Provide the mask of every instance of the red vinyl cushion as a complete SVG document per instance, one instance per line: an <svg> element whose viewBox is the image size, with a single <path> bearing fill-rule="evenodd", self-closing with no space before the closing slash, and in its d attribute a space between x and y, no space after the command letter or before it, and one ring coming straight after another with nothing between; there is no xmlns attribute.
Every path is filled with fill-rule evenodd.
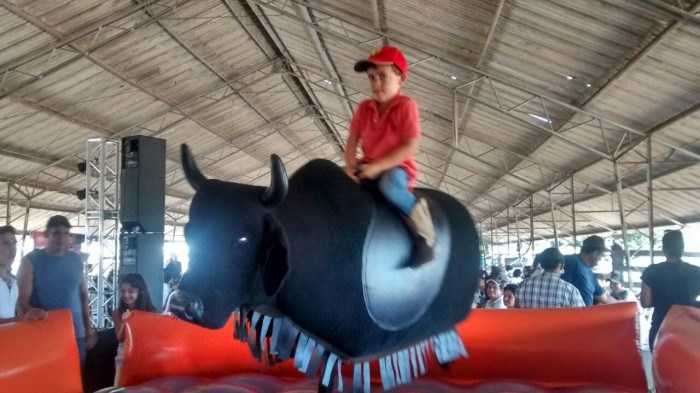
<svg viewBox="0 0 700 393"><path fill-rule="evenodd" d="M700 391L700 309L683 306L673 306L666 316L660 327L655 343L653 354L653 363L652 367L656 392L661 393L692 392Z"/></svg>
<svg viewBox="0 0 700 393"><path fill-rule="evenodd" d="M136 386L124 389L123 393L201 393L205 392L228 393L318 393L317 381L309 379L298 381L283 380L275 376L259 374L238 374L232 376L211 380L193 377L168 377L155 380ZM426 379L420 379L411 384L392 389L391 393L563 393L620 393L628 391L608 387L598 386L575 387L552 390L526 382L504 381L498 381L484 382L468 386L456 385L441 381ZM351 386L352 378L345 378L343 387L346 392L352 391ZM383 392L382 387L374 383L371 387L371 393L378 393Z"/></svg>
<svg viewBox="0 0 700 393"><path fill-rule="evenodd" d="M594 385L605 388L642 392L647 390L641 356L637 346L636 303L621 303L613 305L570 309L475 310L457 328L470 356L452 363L446 371L433 363L424 379L438 380L463 385L471 385L483 382L510 381L533 384L547 388L568 388ZM232 320L220 330L209 330L167 317L153 314L136 312L134 317L128 321L125 357L120 380L126 387L166 376L190 376L208 378L218 378L229 375L250 372L271 374L289 380L299 380L304 376L294 369L291 360L270 368L261 364L251 356L246 345L233 339ZM352 365L343 368L343 376L352 377ZM378 380L379 372L375 362L372 373Z"/></svg>
<svg viewBox="0 0 700 393"><path fill-rule="evenodd" d="M27 321L0 325L0 381L0 392L42 393L49 391L53 392L70 393L82 392L81 377L79 359L72 318L69 310L57 310L48 312L48 318L43 320Z"/></svg>

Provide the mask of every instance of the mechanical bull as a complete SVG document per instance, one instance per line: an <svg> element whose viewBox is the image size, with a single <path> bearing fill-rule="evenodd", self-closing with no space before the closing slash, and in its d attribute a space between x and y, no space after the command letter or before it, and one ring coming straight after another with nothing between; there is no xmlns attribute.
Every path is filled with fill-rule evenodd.
<svg viewBox="0 0 700 393"><path fill-rule="evenodd" d="M187 146L182 145L182 165L187 179L195 190L185 234L190 250L190 266L169 306L178 317L209 328L221 328L234 312L236 338L249 343L252 352L262 361L271 363L293 357L296 368L310 375L322 374L320 389L331 387L342 363L355 363L355 389L369 389L369 361L378 360L385 389L404 383L425 372L426 362L432 352L442 365L467 354L453 327L468 315L476 288L479 265L478 237L470 215L458 201L445 193L428 189L416 189L415 193L428 201L440 246L436 261L416 269L408 267L414 238L399 214L388 206L378 193L363 189L346 176L341 168L327 160L311 160L288 179L282 162L275 154L271 158L271 184L267 187L246 185L205 178L198 169Z"/></svg>

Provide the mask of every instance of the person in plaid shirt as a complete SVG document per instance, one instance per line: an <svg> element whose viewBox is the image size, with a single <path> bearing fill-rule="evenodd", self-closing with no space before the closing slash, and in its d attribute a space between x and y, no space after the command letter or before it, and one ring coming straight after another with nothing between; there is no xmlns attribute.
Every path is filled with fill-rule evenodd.
<svg viewBox="0 0 700 393"><path fill-rule="evenodd" d="M523 308L551 308L584 307L585 305L578 289L571 284L565 281L560 278L564 262L564 257L557 248L550 248L543 251L539 256L538 261L544 272L540 275L526 279L521 285L517 291L516 298L516 307Z"/></svg>

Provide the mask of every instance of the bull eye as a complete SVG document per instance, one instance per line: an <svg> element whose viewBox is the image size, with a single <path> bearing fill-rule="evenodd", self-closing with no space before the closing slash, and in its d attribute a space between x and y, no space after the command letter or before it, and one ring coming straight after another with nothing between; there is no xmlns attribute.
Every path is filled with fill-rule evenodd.
<svg viewBox="0 0 700 393"><path fill-rule="evenodd" d="M234 245L236 246L240 246L244 245L248 242L248 238L244 236L234 240Z"/></svg>

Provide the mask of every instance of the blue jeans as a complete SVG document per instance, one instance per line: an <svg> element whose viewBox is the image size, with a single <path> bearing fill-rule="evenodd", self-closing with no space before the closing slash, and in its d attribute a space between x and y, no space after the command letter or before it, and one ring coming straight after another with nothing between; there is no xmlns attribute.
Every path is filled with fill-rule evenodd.
<svg viewBox="0 0 700 393"><path fill-rule="evenodd" d="M381 194L395 207L403 214L408 216L418 199L408 190L408 183L409 179L406 171L399 167L395 167L382 173L376 181L363 181L361 185L376 185Z"/></svg>

